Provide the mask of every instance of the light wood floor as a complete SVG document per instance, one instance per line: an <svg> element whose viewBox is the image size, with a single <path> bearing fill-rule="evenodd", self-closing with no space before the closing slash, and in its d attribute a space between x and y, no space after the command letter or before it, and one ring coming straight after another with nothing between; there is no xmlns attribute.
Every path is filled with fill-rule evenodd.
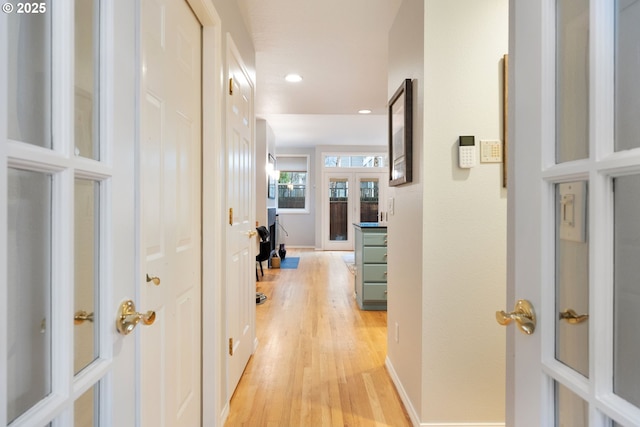
<svg viewBox="0 0 640 427"><path fill-rule="evenodd" d="M345 252L324 252L288 249L287 257L300 256L298 269L265 269L265 275L257 284L257 291L267 294L267 302L256 306L258 348L249 363L231 401L226 427L245 426L255 427L384 426L412 426L410 421L384 365L386 354L386 311L362 311L358 309L353 296L353 277L342 258Z"/></svg>

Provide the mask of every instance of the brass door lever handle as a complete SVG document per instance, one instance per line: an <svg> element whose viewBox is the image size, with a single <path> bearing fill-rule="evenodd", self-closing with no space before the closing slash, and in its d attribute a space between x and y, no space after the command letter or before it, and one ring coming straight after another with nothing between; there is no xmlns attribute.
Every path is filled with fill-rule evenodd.
<svg viewBox="0 0 640 427"><path fill-rule="evenodd" d="M94 321L94 313L88 313L83 310L79 310L81 311L77 311L74 315L74 323L75 325L79 325L85 322L85 321L92 322Z"/></svg>
<svg viewBox="0 0 640 427"><path fill-rule="evenodd" d="M567 309L559 313L559 320L565 320L571 324L577 324L582 323L588 320L589 316L588 314L579 315L572 309Z"/></svg>
<svg viewBox="0 0 640 427"><path fill-rule="evenodd" d="M130 334L141 321L145 325L151 325L155 322L156 313L150 310L145 313L141 313L137 312L134 302L131 300L127 300L122 303L119 309L116 321L116 327L119 333L126 335Z"/></svg>
<svg viewBox="0 0 640 427"><path fill-rule="evenodd" d="M504 311L496 311L496 319L499 324L505 326L515 321L519 329L525 334L530 335L534 333L536 325L536 316L532 304L527 300L518 300L514 308L514 312L507 313Z"/></svg>
<svg viewBox="0 0 640 427"><path fill-rule="evenodd" d="M160 285L161 281L159 277L155 276L149 276L149 274L146 274L146 281L147 283L152 282L157 286Z"/></svg>

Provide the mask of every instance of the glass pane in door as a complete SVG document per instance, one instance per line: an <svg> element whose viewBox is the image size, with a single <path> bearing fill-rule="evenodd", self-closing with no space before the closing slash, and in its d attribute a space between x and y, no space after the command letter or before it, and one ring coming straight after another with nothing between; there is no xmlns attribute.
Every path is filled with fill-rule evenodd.
<svg viewBox="0 0 640 427"><path fill-rule="evenodd" d="M348 211L349 183L347 178L330 178L329 183L329 232L331 241L343 241L348 240Z"/></svg>
<svg viewBox="0 0 640 427"><path fill-rule="evenodd" d="M614 183L614 342L614 392L621 397L635 405L640 407L640 344L638 338L638 332L640 328L640 200L640 174L615 178Z"/></svg>
<svg viewBox="0 0 640 427"><path fill-rule="evenodd" d="M51 328L51 320L52 196L52 176L44 173L12 169L8 170L8 269L7 340L7 371L8 381L6 385L8 408L8 420L12 421L36 404L51 392L52 373L51 360L52 351Z"/></svg>
<svg viewBox="0 0 640 427"><path fill-rule="evenodd" d="M74 427L94 427L99 425L98 417L99 397L99 384L97 384L88 390L74 402Z"/></svg>
<svg viewBox="0 0 640 427"><path fill-rule="evenodd" d="M98 56L93 53L99 51L98 40L98 28L97 20L98 0L75 0L75 137L75 155L99 160L99 149L97 133L98 129L98 75Z"/></svg>
<svg viewBox="0 0 640 427"><path fill-rule="evenodd" d="M557 0L556 6L556 158L558 163L587 158L589 154L588 146L589 74L589 0Z"/></svg>
<svg viewBox="0 0 640 427"><path fill-rule="evenodd" d="M359 221L360 223L373 222L378 222L379 218L379 183L377 178L364 178L360 180L360 216Z"/></svg>
<svg viewBox="0 0 640 427"><path fill-rule="evenodd" d="M8 77L8 138L46 148L51 148L51 38L51 1L39 1L37 5L43 4L46 9L44 13L20 13L14 12L6 15L6 21L8 25L8 59L7 63ZM16 2L11 2L15 8Z"/></svg>
<svg viewBox="0 0 640 427"><path fill-rule="evenodd" d="M74 320L74 373L78 373L95 359L98 355L98 337L97 333L98 307L97 301L99 277L99 184L94 181L82 179L75 179L75 267Z"/></svg>
<svg viewBox="0 0 640 427"><path fill-rule="evenodd" d="M555 426L560 427L589 426L588 404L582 399L570 390L558 382L555 382Z"/></svg>
<svg viewBox="0 0 640 427"><path fill-rule="evenodd" d="M587 208L588 190L587 183L584 181L556 184L556 280L556 342L555 355L557 359L586 377L589 375L589 323L588 319L589 307L589 247L587 231L588 227L588 212Z"/></svg>
<svg viewBox="0 0 640 427"><path fill-rule="evenodd" d="M640 147L640 119L640 86L637 81L640 74L640 61L638 55L638 47L640 43L640 32L637 25L640 21L640 2L629 0L617 0L616 38L615 81L615 95L616 99L615 116L616 125L615 138L615 147L616 151Z"/></svg>

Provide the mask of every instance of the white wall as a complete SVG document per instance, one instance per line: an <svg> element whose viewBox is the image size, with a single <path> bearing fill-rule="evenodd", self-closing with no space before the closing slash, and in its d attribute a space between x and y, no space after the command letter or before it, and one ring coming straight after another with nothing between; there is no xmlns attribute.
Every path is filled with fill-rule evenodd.
<svg viewBox="0 0 640 427"><path fill-rule="evenodd" d="M502 186L501 164L479 164L468 171L457 168L456 144L459 135L475 135L477 144L480 139L501 139L502 117L502 58L508 49L508 0L426 0L425 5L425 57L424 166L423 313L422 372L423 392L421 410L423 423L493 423L497 425L504 422L505 346L505 330L495 322L495 310L504 309L506 286L506 192Z"/></svg>
<svg viewBox="0 0 640 427"><path fill-rule="evenodd" d="M263 119L256 119L256 189L255 193L256 213L256 220L259 225L263 225L268 227L267 208L275 207L276 203L275 199L268 199L267 194L267 179L266 166L269 154L275 156L275 136L269 124Z"/></svg>
<svg viewBox="0 0 640 427"><path fill-rule="evenodd" d="M494 312L504 305L506 284L506 192L502 186L501 164L479 164L468 171L457 167L457 144L459 135L474 135L477 139L501 139L502 117L501 101L502 59L508 48L508 0L463 0L455 2L444 0L405 0L390 31L389 76L388 92L390 97L404 78L414 79L414 114L414 183L390 189L389 196L394 199L395 213L389 220L389 251L388 364L414 422L432 425L500 425L504 423L504 363L505 345L504 330L494 321Z"/></svg>
<svg viewBox="0 0 640 427"><path fill-rule="evenodd" d="M404 0L389 33L389 66L388 99L392 96L406 77L413 80L413 183L388 188L388 197L394 199L394 213L388 218L388 308L387 312L388 328L388 365L394 374L401 393L405 398L405 403L415 423L420 419L420 410L423 399L422 328L422 288L423 264L422 260L423 206L424 167L422 163L423 141L424 76L423 21L423 0Z"/></svg>

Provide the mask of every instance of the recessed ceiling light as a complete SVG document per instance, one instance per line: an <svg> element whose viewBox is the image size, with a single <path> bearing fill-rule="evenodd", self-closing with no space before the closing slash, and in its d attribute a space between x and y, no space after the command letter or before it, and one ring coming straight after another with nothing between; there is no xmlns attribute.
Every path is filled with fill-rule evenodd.
<svg viewBox="0 0 640 427"><path fill-rule="evenodd" d="M362 109L357 112L360 114L370 114L372 111L369 109Z"/></svg>
<svg viewBox="0 0 640 427"><path fill-rule="evenodd" d="M298 82L302 81L302 76L301 76L297 74L288 74L285 76L285 80L289 82Z"/></svg>

